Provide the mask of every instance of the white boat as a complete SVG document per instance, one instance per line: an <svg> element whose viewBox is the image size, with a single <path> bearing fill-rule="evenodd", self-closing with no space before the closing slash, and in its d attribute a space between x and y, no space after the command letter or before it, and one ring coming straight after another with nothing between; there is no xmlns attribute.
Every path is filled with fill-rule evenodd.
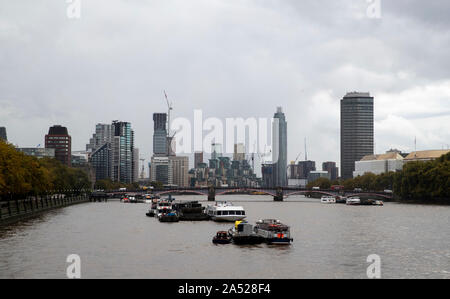
<svg viewBox="0 0 450 299"><path fill-rule="evenodd" d="M206 209L206 213L212 220L217 221L232 222L244 220L246 217L245 209L241 206L235 206L228 202L218 202L214 205L209 205Z"/></svg>
<svg viewBox="0 0 450 299"><path fill-rule="evenodd" d="M352 198L348 198L346 202L347 205L360 205L361 203L361 199L358 197L350 197Z"/></svg>
<svg viewBox="0 0 450 299"><path fill-rule="evenodd" d="M322 196L321 201L321 203L326 204L335 204L336 202L336 198L332 196Z"/></svg>
<svg viewBox="0 0 450 299"><path fill-rule="evenodd" d="M156 214L158 217L167 212L172 210L172 205L170 202L163 200L161 200L157 202L156 209Z"/></svg>

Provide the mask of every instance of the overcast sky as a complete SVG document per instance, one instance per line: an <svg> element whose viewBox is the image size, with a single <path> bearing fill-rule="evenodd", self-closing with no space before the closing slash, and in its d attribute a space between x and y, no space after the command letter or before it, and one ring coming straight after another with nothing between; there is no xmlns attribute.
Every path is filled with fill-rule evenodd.
<svg viewBox="0 0 450 299"><path fill-rule="evenodd" d="M408 152L414 150L414 139L417 135L417 149L441 149L450 143L450 0L381 0L381 19L369 18L367 14L368 2L364 0L301 1L295 0L81 0L81 19L67 18L67 4L65 0L0 0L0 126L7 126L9 141L22 147L33 147L42 143L50 125L58 124L67 126L72 137L74 150L83 150L93 133L96 123L109 123L115 119L131 122L142 157L148 158L152 155L153 113L167 111L163 93L164 88L174 103L174 117L193 118L193 109L202 109L204 117L272 117L278 105L284 108L288 124L288 161L295 160L300 151L304 157L304 137L308 138L308 158L321 162L330 160L339 162L340 99L349 91L370 92L375 98L375 130L376 150L379 154L393 147Z"/></svg>

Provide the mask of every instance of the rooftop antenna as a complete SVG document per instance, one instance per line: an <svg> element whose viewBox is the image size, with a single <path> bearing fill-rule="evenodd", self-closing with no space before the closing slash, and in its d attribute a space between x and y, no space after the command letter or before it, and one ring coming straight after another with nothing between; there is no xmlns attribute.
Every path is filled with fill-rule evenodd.
<svg viewBox="0 0 450 299"><path fill-rule="evenodd" d="M415 135L415 142L414 140L415 146L415 157L417 157L417 138Z"/></svg>
<svg viewBox="0 0 450 299"><path fill-rule="evenodd" d="M304 140L305 142L305 161L309 160L307 158L307 141L306 136Z"/></svg>

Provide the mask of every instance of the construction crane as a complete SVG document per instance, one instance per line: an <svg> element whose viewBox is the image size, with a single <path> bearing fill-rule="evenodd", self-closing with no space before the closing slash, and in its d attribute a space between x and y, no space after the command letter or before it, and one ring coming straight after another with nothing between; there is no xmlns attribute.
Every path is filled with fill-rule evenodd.
<svg viewBox="0 0 450 299"><path fill-rule="evenodd" d="M171 112L173 109L173 103L169 101L166 91L164 89L164 93L166 101L168 107L168 111L167 132L167 137L170 137L170 135L171 127L170 129L171 123L170 124L171 116Z"/></svg>
<svg viewBox="0 0 450 299"><path fill-rule="evenodd" d="M294 162L294 164L296 164L300 157L302 153L299 153L299 154Z"/></svg>

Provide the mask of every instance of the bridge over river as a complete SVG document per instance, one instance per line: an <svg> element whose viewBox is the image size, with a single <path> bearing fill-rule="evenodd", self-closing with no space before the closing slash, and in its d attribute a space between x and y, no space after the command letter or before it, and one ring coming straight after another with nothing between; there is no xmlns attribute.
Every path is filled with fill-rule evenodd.
<svg viewBox="0 0 450 299"><path fill-rule="evenodd" d="M394 194L385 192L365 191L326 190L314 190L302 188L292 188L288 187L270 188L238 187L206 187L202 188L196 187L187 187L185 188L174 188L158 189L152 190L152 194L163 196L163 195L186 194L204 195L207 196L209 201L215 201L216 196L235 194L257 194L273 196L274 201L282 201L289 196L302 195L313 197L328 196L344 196L349 197L376 198L378 199L391 200ZM124 192L116 191L111 191L105 192L111 195L123 195L129 193L139 193L143 194L147 191L137 190Z"/></svg>

